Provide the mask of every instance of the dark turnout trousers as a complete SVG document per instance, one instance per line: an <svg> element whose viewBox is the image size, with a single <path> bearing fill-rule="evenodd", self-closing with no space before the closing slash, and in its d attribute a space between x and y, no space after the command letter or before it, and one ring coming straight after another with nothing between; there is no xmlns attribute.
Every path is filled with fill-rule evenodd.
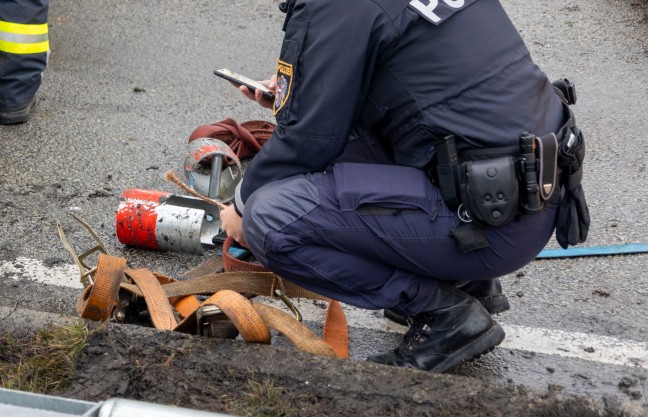
<svg viewBox="0 0 648 417"><path fill-rule="evenodd" d="M0 112L8 112L23 108L29 104L40 86L42 73L46 67L47 55L49 48L47 18L49 0L1 0L0 5Z"/></svg>

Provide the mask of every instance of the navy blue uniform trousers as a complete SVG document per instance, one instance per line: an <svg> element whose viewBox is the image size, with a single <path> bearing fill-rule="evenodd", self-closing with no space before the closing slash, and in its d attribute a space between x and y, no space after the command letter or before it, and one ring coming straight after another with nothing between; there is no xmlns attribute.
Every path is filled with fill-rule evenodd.
<svg viewBox="0 0 648 417"><path fill-rule="evenodd" d="M243 221L246 241L257 259L278 275L305 288L348 304L367 309L389 308L407 315L415 315L425 310L439 280L479 280L492 279L514 271L529 263L544 247L554 231L558 203L548 203L540 215L520 215L503 227L485 231L490 247L465 253L459 251L449 231L460 222L455 213L450 211L442 200L438 188L432 184L421 169L385 164L370 139L365 136L350 143L345 154L325 172L300 175L267 184L253 193L247 201Z"/></svg>

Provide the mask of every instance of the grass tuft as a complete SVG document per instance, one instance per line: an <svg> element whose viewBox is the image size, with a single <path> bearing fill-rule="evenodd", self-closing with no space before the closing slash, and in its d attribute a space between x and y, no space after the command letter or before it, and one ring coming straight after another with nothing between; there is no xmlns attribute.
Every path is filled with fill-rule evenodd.
<svg viewBox="0 0 648 417"><path fill-rule="evenodd" d="M243 397L236 400L229 404L228 409L238 415L249 417L292 417L298 415L298 410L290 399L285 398L285 393L283 389L275 387L272 381L257 382L249 379L247 389L244 393Z"/></svg>
<svg viewBox="0 0 648 417"><path fill-rule="evenodd" d="M76 322L72 325L42 329L32 335L17 339L8 333L0 334L0 387L43 394L51 393L63 387L74 376L76 355L85 347L89 334L87 326L81 322Z"/></svg>

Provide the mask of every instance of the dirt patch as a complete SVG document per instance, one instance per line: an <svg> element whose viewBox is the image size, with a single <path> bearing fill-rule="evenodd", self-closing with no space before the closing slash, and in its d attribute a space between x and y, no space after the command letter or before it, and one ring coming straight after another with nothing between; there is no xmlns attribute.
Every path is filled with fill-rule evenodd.
<svg viewBox="0 0 648 417"><path fill-rule="evenodd" d="M390 367L370 363L328 359L272 346L246 344L240 341L213 339L159 331L137 326L108 324L95 329L77 359L76 376L65 390L58 391L58 395L96 402L113 397L118 397L246 416L453 416L641 416L646 410L611 401L564 396L557 393L538 393L518 386L493 386L473 379Z"/></svg>

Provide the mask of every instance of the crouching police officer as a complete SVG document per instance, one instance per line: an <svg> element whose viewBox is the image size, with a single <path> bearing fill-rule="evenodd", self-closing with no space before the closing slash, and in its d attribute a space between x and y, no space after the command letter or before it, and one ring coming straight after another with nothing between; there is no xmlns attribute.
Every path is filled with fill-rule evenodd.
<svg viewBox="0 0 648 417"><path fill-rule="evenodd" d="M2 0L0 7L0 125L23 123L28 120L29 116L36 101L36 93L41 83L41 74L45 70L49 48L47 18L49 0Z"/></svg>
<svg viewBox="0 0 648 417"><path fill-rule="evenodd" d="M496 277L515 271L533 260L551 238L561 211L567 210L564 232L569 245L585 240L589 221L580 183L583 141L567 105L575 100L574 88L566 79L554 86L532 61L529 52L498 0L290 0L280 7L286 12L285 35L275 76L267 83L276 94L272 103L242 87L241 91L275 112L277 126L272 137L253 159L236 194L235 204L221 213L222 225L229 235L252 250L257 259L278 275L303 287L348 304L367 309L387 309L408 318L409 329L395 351L370 357L370 361L439 372L489 351L504 340L504 331L488 314L509 308Z"/></svg>

